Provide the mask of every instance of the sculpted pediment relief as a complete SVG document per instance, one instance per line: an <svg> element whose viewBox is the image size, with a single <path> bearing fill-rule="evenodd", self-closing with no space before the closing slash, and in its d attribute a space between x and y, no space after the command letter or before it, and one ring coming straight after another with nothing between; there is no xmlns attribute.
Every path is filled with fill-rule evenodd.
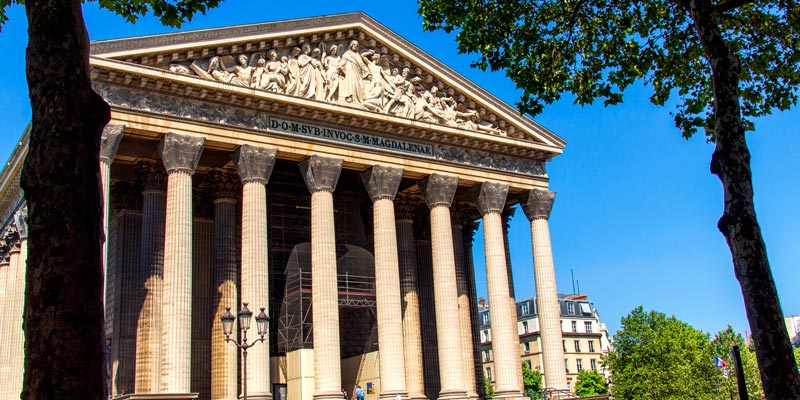
<svg viewBox="0 0 800 400"><path fill-rule="evenodd" d="M506 137L549 145L559 149L565 145L564 141L500 101L362 13L269 23L95 43L91 49L94 55L116 59L231 85L322 102L490 135Z"/></svg>
<svg viewBox="0 0 800 400"><path fill-rule="evenodd" d="M225 83L364 109L370 111L496 135L523 138L522 134L473 101L411 64L396 53L389 53L387 48L378 46L373 39L365 45L356 39L331 43L306 43L286 49L271 49L267 51L218 56L195 60L190 63L172 63L167 68L172 72L200 77Z"/></svg>

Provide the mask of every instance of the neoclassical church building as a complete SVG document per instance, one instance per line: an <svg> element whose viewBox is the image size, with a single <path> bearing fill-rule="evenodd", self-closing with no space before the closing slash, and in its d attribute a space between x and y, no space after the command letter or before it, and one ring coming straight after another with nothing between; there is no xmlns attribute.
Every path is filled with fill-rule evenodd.
<svg viewBox="0 0 800 400"><path fill-rule="evenodd" d="M101 158L106 220L106 321L109 393L116 399L237 399L245 392L250 399L303 400L340 399L360 384L369 399L476 399L484 396L472 245L477 226L483 224L496 398L521 399L520 348L509 261L508 222L519 203L530 224L546 387L567 388L548 219L555 194L548 190L547 162L561 153L566 142L364 14L355 13L96 42L92 44L90 62L94 87L112 107L112 120L103 132ZM23 340L21 327L26 251L26 209L18 178L28 145L26 132L0 175L0 215L3 232L0 268L0 400L18 398L22 384ZM236 345L225 341L221 319L228 307L234 315L246 302L254 317L263 309L269 318L264 340L247 351L246 366ZM254 320L247 334L250 342L260 337ZM241 327L234 326L231 339L241 339Z"/></svg>

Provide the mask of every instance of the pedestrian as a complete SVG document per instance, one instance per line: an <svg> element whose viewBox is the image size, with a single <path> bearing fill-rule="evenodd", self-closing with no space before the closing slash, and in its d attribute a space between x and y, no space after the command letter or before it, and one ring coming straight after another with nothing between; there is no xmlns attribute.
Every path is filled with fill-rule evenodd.
<svg viewBox="0 0 800 400"><path fill-rule="evenodd" d="M342 391L342 396L344 400L347 400L347 393L344 387L343 387L341 391Z"/></svg>
<svg viewBox="0 0 800 400"><path fill-rule="evenodd" d="M364 400L364 391L359 384L357 387L355 390L356 400Z"/></svg>

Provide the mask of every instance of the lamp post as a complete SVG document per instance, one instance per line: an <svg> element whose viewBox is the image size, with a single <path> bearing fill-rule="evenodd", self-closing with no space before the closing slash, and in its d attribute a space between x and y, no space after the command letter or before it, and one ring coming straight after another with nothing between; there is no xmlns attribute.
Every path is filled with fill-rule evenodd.
<svg viewBox="0 0 800 400"><path fill-rule="evenodd" d="M243 387L242 400L247 400L247 350L252 347L257 343L266 341L265 337L268 332L267 328L270 318L265 312L265 308L260 308L260 313L255 317L260 338L248 344L247 335L252 315L252 311L247 308L248 303L243 303L242 309L237 313L239 321L239 327L242 333L241 342L230 338L233 330L233 324L236 318L230 311L230 307L226 307L226 312L220 317L222 324L223 332L225 336L225 341L234 343L242 352L243 361L242 365L243 371Z"/></svg>

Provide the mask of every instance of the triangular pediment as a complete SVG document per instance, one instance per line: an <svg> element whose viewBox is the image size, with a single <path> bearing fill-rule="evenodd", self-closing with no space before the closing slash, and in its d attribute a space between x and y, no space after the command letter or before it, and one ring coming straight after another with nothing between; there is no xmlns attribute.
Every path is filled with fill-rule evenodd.
<svg viewBox="0 0 800 400"><path fill-rule="evenodd" d="M92 44L92 60L123 63L130 66L157 70L160 77L191 78L207 81L209 86L225 85L324 103L323 107L344 107L468 132L474 136L502 137L535 144L551 156L560 153L565 144L562 139L454 71L363 13L346 14L97 42Z"/></svg>

